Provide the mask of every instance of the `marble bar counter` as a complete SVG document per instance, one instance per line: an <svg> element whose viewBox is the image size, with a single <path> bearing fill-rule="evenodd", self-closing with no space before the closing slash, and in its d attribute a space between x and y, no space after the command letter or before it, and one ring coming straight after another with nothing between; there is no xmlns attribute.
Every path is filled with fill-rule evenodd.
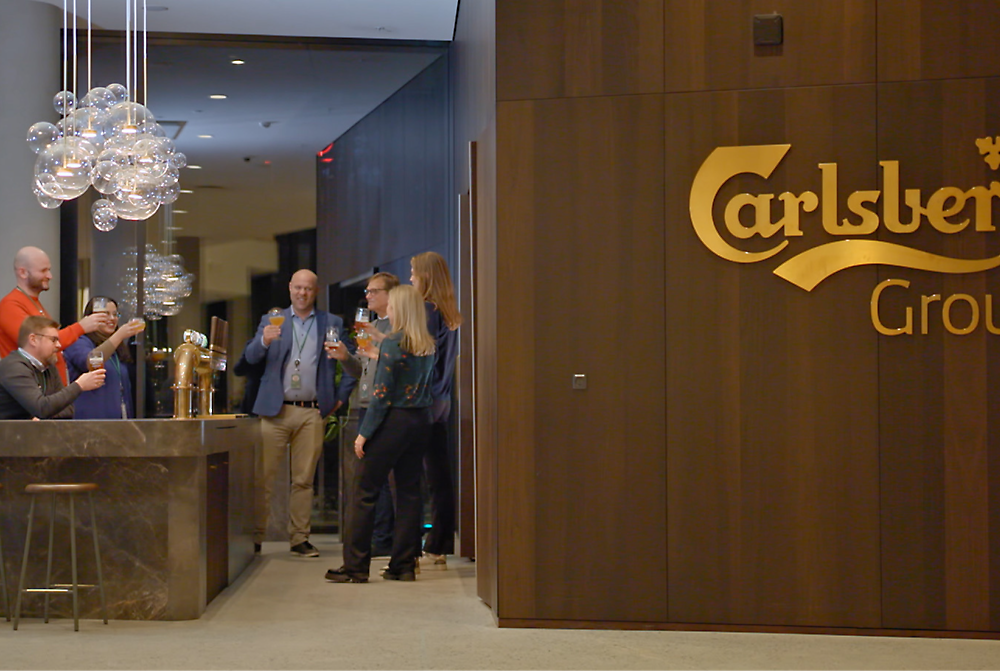
<svg viewBox="0 0 1000 671"><path fill-rule="evenodd" d="M100 488L94 495L109 619L182 620L199 618L211 600L246 569L253 560L254 465L260 442L259 419L219 415L210 419L0 421L0 530L12 609L20 571L30 498L24 491L26 484L38 482L95 482ZM36 524L32 536L26 585L42 587L46 563L48 506L36 505ZM57 497L53 583L70 583L67 497ZM82 583L95 583L96 577L86 497L77 497L79 575ZM97 618L100 610L98 590L81 590L81 617ZM72 617L72 596L55 594L49 605L55 617ZM21 617L40 617L44 598L40 595L25 595Z"/></svg>

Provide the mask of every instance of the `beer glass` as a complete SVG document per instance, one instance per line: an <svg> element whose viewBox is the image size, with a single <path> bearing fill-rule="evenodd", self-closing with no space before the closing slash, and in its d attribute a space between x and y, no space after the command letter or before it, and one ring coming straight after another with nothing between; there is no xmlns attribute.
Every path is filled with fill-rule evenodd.
<svg viewBox="0 0 1000 671"><path fill-rule="evenodd" d="M92 371L104 368L104 355L102 351L93 350L88 356L88 370Z"/></svg>
<svg viewBox="0 0 1000 671"><path fill-rule="evenodd" d="M371 343L371 338L365 327L370 322L370 313L368 309L360 307L357 310L355 318L355 337L358 347L363 349L369 347Z"/></svg>
<svg viewBox="0 0 1000 671"><path fill-rule="evenodd" d="M268 314L270 325L280 327L283 323L285 319L283 312L280 308L275 307L270 310Z"/></svg>
<svg viewBox="0 0 1000 671"><path fill-rule="evenodd" d="M337 327L330 325L332 326L327 326L325 336L325 346L328 348L336 347L339 343L339 335Z"/></svg>
<svg viewBox="0 0 1000 671"><path fill-rule="evenodd" d="M103 297L95 297L92 301L92 312L97 313L107 313L107 298Z"/></svg>
<svg viewBox="0 0 1000 671"><path fill-rule="evenodd" d="M135 317L131 319L130 318L129 323L138 323L139 327L138 331L143 331L146 326L145 320L139 317Z"/></svg>

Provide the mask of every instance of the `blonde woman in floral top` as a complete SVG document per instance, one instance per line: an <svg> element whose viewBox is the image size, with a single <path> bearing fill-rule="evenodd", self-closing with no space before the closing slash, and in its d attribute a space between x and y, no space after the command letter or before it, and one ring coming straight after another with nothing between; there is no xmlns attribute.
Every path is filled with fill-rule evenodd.
<svg viewBox="0 0 1000 671"><path fill-rule="evenodd" d="M379 350L371 400L355 444L355 452L360 461L355 472L353 492L353 522L343 544L343 567L327 571L326 580L339 583L368 581L371 559L371 541L374 523L374 507L378 493L391 471L395 472L396 492L396 517L391 558L383 579L409 581L415 580L415 565L419 552L422 510L420 482L423 456L432 423L430 407L433 402L431 383L435 358L434 340L428 331L423 298L413 286L402 285L390 290L387 310L392 329L383 341Z"/></svg>

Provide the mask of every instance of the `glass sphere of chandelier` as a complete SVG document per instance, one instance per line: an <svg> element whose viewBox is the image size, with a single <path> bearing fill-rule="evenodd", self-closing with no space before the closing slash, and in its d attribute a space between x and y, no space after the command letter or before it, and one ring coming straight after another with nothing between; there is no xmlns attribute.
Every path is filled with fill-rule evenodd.
<svg viewBox="0 0 1000 671"><path fill-rule="evenodd" d="M102 195L91 207L92 220L98 230L111 231L120 219L147 220L163 205L175 202L180 192L179 173L188 161L163 130L147 107L134 100L127 86L117 83L90 88L90 32L88 11L88 92L80 98L66 85L69 74L68 37L72 33L73 77L76 81L76 27L70 29L67 4L64 0L63 63L63 89L53 97L53 107L62 118L55 124L41 120L30 127L27 134L28 147L38 155L34 167L33 190L40 205L51 210L84 194L91 186ZM126 0L126 78L136 90L138 83L138 31L132 6L138 0ZM142 61L144 67L146 57L145 4L143 0ZM77 3L73 0L74 16Z"/></svg>

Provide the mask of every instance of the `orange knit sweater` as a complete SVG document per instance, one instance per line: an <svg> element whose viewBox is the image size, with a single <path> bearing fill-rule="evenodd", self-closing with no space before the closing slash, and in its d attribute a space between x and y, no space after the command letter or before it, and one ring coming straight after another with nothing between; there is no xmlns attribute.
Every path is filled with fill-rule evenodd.
<svg viewBox="0 0 1000 671"><path fill-rule="evenodd" d="M32 315L42 315L52 318L38 299L33 299L23 292L16 288L0 301L0 357L4 357L17 348L18 331L25 317ZM83 329L78 322L59 330L60 345L64 349L77 340L83 333ZM60 350L56 365L64 384L68 384L66 363Z"/></svg>

